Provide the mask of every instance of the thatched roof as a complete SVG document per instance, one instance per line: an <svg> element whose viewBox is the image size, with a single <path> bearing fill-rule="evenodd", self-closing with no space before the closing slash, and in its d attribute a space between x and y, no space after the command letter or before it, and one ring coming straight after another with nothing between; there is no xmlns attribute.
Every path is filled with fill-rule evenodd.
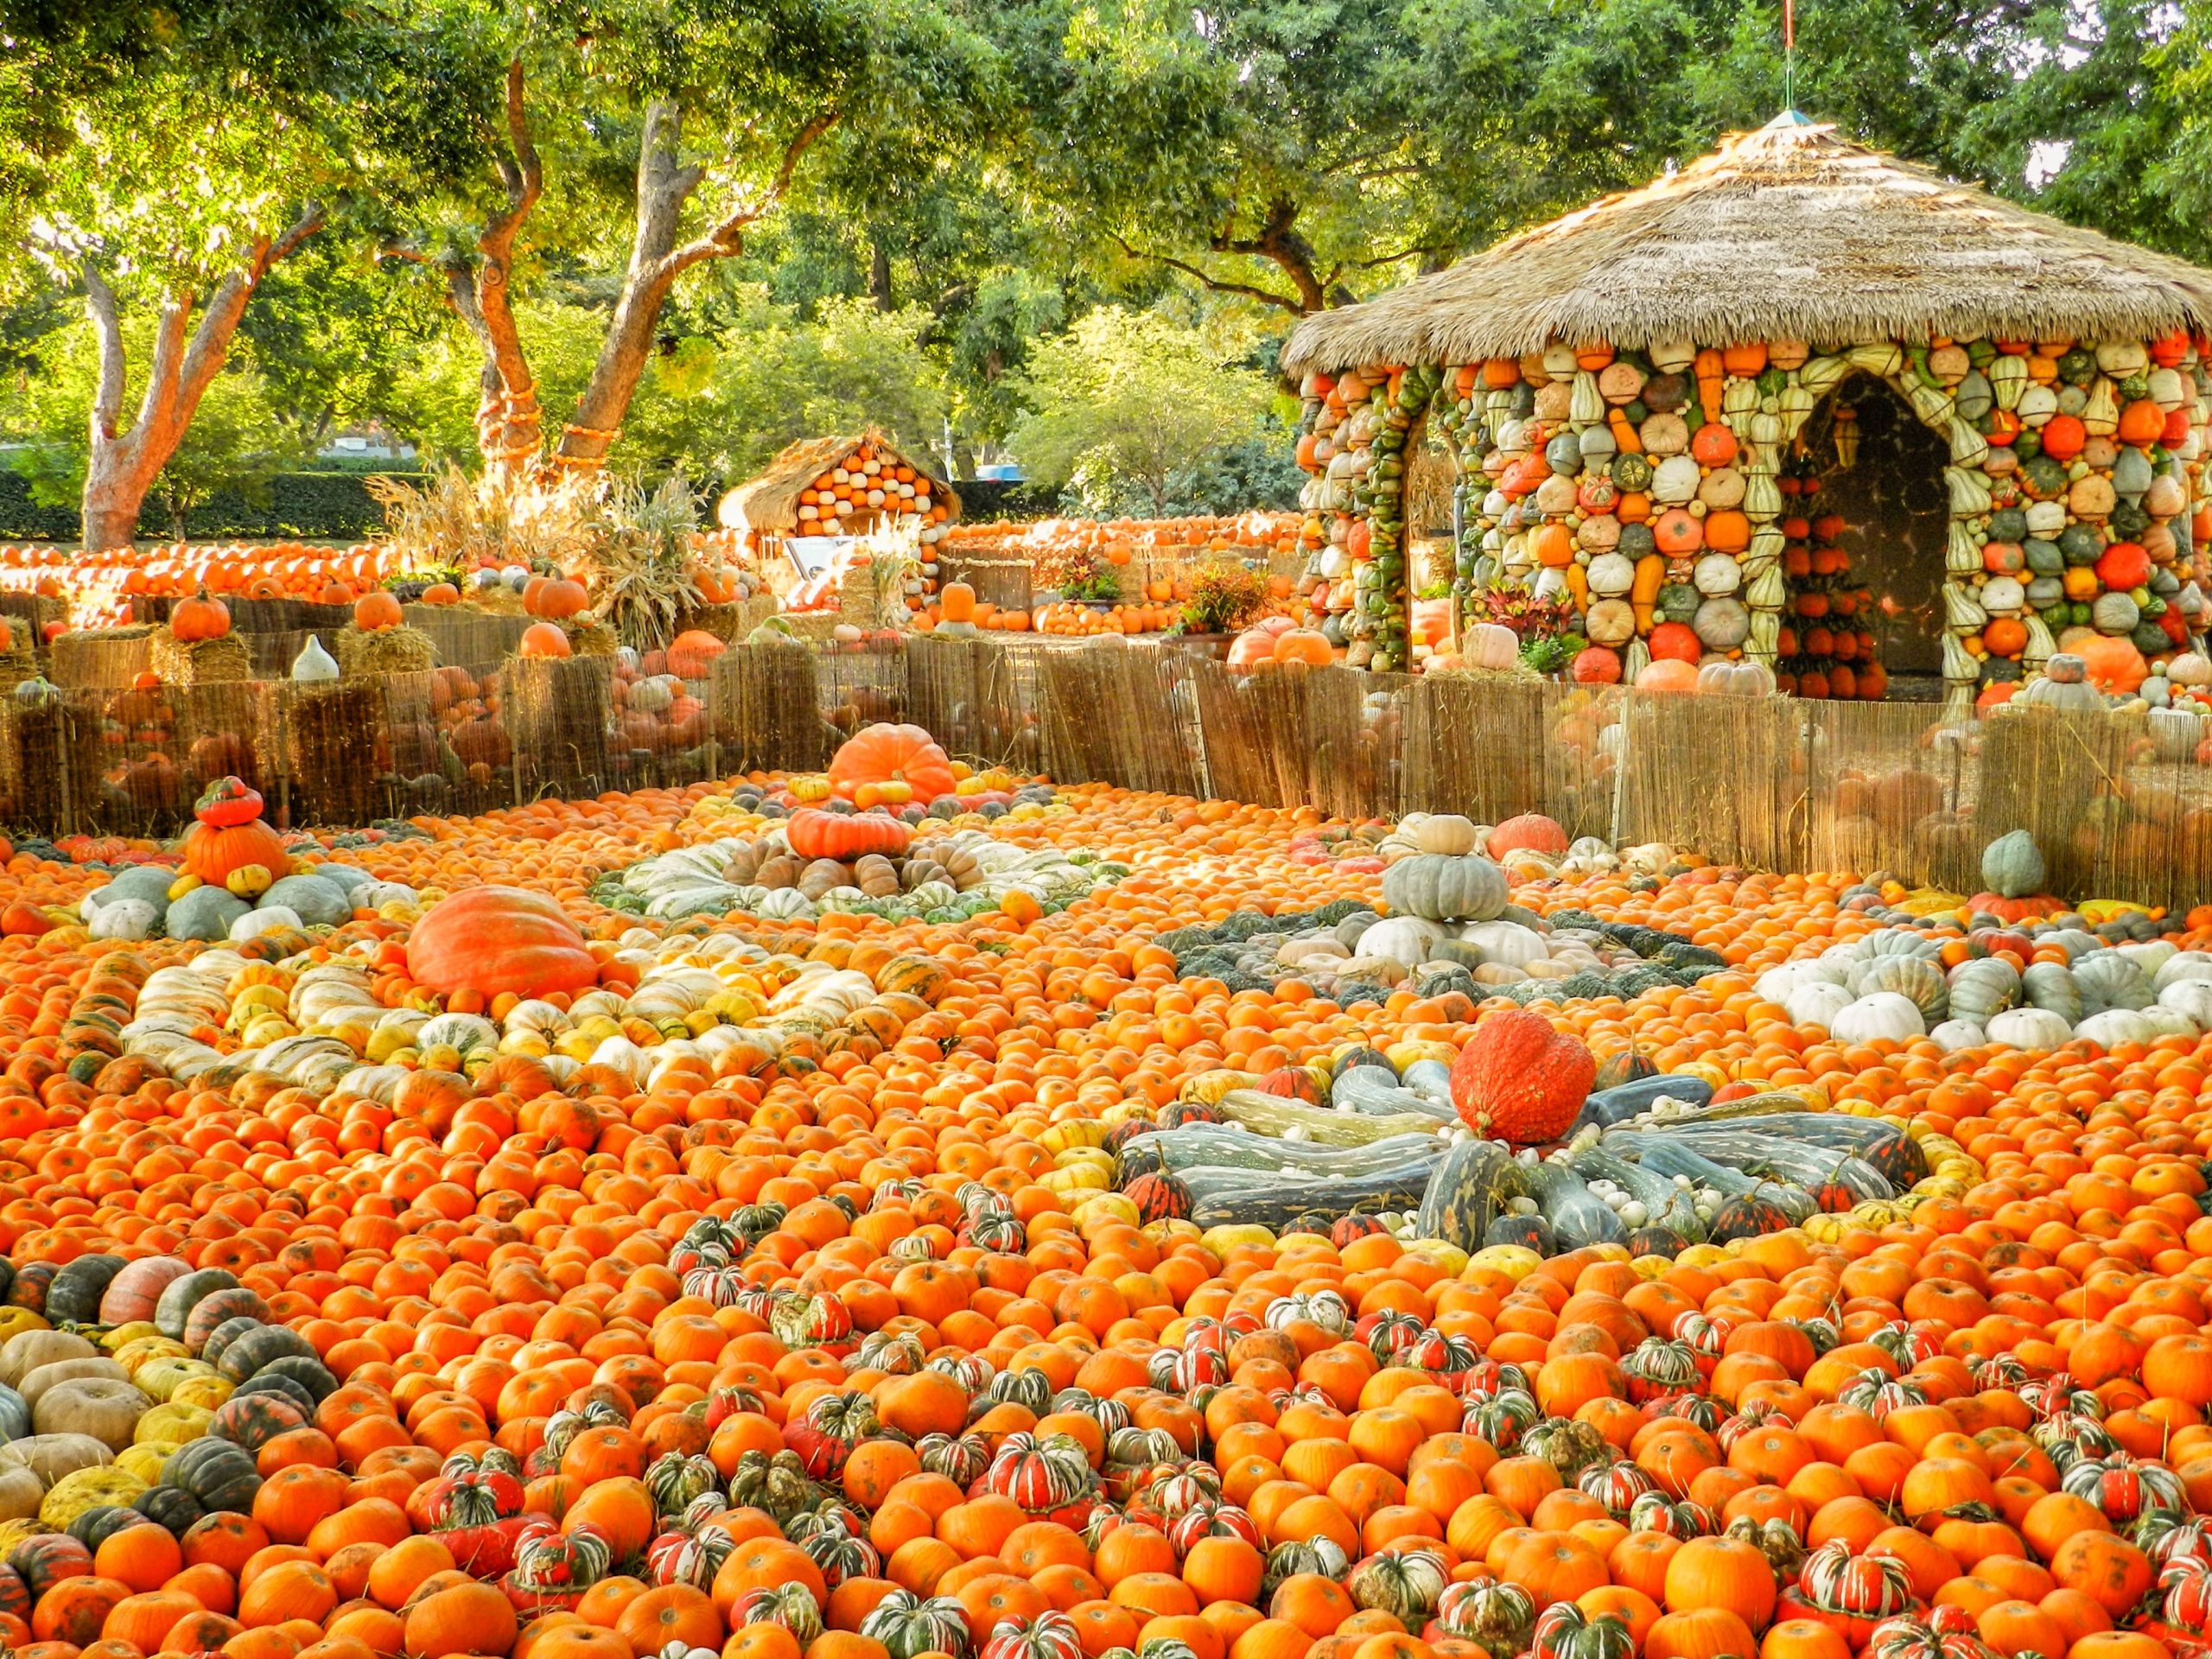
<svg viewBox="0 0 2212 1659"><path fill-rule="evenodd" d="M1363 304L1307 317L1285 346L1283 365L1293 375L1371 364L1457 364L1528 354L1555 343L1643 348L1669 340L1709 346L1795 339L1821 346L1948 337L2148 339L2177 327L2212 328L2212 272L2082 230L1839 137L1834 129L1788 113L1754 132L1727 136L1715 152L1637 191L1606 198Z"/></svg>
<svg viewBox="0 0 2212 1659"><path fill-rule="evenodd" d="M801 493L864 445L871 447L880 459L912 468L918 480L928 480L931 502L944 505L950 518L957 518L961 507L956 493L933 470L899 450L880 429L872 427L856 435L798 440L778 454L759 476L728 493L718 509L718 518L723 527L789 535L799 526L798 510Z"/></svg>

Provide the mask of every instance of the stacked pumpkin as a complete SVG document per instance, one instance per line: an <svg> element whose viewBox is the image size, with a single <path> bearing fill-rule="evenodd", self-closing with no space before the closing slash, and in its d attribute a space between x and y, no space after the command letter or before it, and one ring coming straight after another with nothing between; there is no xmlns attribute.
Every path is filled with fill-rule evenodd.
<svg viewBox="0 0 2212 1659"><path fill-rule="evenodd" d="M1784 535L1783 566L1789 593L1786 617L1777 635L1776 689L1810 698L1881 700L1888 685L1872 627L1876 614L1872 591L1853 583L1849 555L1840 543L1847 526L1840 514L1818 509L1818 476L1796 472L1782 477L1781 489L1794 511L1781 522ZM1999 633L1999 643L2010 641L2010 634Z"/></svg>

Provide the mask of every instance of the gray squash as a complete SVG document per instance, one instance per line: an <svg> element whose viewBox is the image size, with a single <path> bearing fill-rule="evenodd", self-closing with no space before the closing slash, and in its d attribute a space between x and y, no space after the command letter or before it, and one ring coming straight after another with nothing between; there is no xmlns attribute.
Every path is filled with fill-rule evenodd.
<svg viewBox="0 0 2212 1659"><path fill-rule="evenodd" d="M274 883L258 902L262 907L282 906L291 910L309 925L340 925L351 918L352 908L347 893L336 884L317 874L289 875Z"/></svg>
<svg viewBox="0 0 2212 1659"><path fill-rule="evenodd" d="M165 930L171 938L212 942L227 940L232 925L252 907L219 887L202 885L170 904L165 919Z"/></svg>
<svg viewBox="0 0 2212 1659"><path fill-rule="evenodd" d="M1483 921L1498 917L1508 903L1509 891L1503 872L1488 859L1476 855L1421 854L1394 862L1383 874L1383 895L1393 913L1437 921L1458 920Z"/></svg>
<svg viewBox="0 0 2212 1659"><path fill-rule="evenodd" d="M1980 862L1981 878L1989 890L2006 899L2027 897L2043 892L2047 880L2045 862L2031 836L2025 830L2016 830L1992 842L1984 850Z"/></svg>

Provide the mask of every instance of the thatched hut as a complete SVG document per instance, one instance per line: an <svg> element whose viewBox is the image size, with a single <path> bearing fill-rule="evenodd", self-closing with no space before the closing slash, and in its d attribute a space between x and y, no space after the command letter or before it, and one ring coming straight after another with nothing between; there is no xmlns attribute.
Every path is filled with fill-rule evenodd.
<svg viewBox="0 0 2212 1659"><path fill-rule="evenodd" d="M728 493L718 509L721 524L753 538L755 547L798 536L861 536L905 518L917 521L924 545L931 545L958 514L960 504L950 484L899 450L881 430L872 427L855 436L827 436L795 442L776 455L759 476Z"/></svg>
<svg viewBox="0 0 2212 1659"><path fill-rule="evenodd" d="M2063 648L2117 680L2163 666L2195 643L2207 613L2205 476L2212 273L2060 223L1786 115L1643 189L1605 200L1362 305L1306 319L1283 353L1304 392L1310 603L1356 662L1402 669L1446 646L1432 616L1414 628L1406 584L1405 476L1432 415L1459 459L1452 634L1501 608L1499 588L1518 588L1570 610L1590 645L1581 675L1681 683L1700 661L1746 660L1773 667L1782 688L1815 696L1883 696L1882 649L1913 653L1955 702L2004 696Z"/></svg>

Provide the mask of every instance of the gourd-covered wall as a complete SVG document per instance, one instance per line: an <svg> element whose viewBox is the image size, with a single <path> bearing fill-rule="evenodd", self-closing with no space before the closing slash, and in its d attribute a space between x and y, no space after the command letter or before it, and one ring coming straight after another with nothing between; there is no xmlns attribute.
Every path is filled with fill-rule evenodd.
<svg viewBox="0 0 2212 1659"><path fill-rule="evenodd" d="M2129 690L2202 630L2208 406L2205 343L2176 332L2155 341L1874 343L1818 353L1798 342L1622 351L1601 345L1440 368L1382 365L1335 377L1308 375L1300 460L1314 476L1306 493L1309 606L1357 666L1414 667L1421 648L1408 637L1401 494L1408 435L1432 412L1452 439L1464 469L1457 590L1461 601L1499 582L1571 601L1593 649L1578 661L1584 677L1687 687L1700 661L1721 658L1776 664L1790 601L1784 467L1815 407L1855 373L1885 381L1945 443L1941 670L1950 701L1999 700L2063 645L2088 658L2094 679Z"/></svg>

